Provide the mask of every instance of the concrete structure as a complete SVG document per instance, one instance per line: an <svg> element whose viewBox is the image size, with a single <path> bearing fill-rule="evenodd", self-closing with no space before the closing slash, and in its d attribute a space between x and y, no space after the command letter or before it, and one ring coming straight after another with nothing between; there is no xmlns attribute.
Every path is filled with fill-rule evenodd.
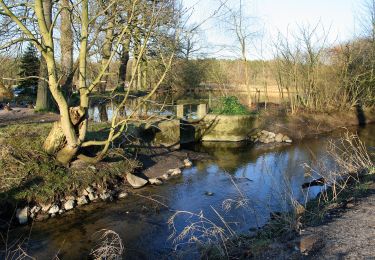
<svg viewBox="0 0 375 260"><path fill-rule="evenodd" d="M235 142L247 140L249 134L254 128L256 122L256 118L251 115L221 115L209 114L204 117L203 121L205 126L201 133L201 141L224 141Z"/></svg>

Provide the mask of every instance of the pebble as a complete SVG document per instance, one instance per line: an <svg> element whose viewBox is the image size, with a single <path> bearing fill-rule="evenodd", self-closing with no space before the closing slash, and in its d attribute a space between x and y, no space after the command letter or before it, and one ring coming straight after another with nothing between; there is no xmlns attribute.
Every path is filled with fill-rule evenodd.
<svg viewBox="0 0 375 260"><path fill-rule="evenodd" d="M128 194L127 192L121 192L118 194L118 198L121 199L125 198L129 195Z"/></svg>

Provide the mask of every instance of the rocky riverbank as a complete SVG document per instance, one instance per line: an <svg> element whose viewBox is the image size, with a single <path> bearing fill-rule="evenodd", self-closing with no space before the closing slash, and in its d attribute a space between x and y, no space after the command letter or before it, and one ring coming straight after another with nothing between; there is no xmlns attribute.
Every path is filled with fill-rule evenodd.
<svg viewBox="0 0 375 260"><path fill-rule="evenodd" d="M125 178L119 178L110 181L110 185L94 183L80 190L76 190L68 195L48 203L41 203L36 201L32 201L22 208L17 208L15 217L18 223L22 225L34 221L41 221L61 215L68 211L73 210L74 208L83 206L90 203L94 203L100 201L106 201L108 202L119 199L125 199L131 191L131 188L136 189L141 188L147 185L161 185L170 179L179 177L182 173L182 169L192 167L193 163L187 158L186 158L180 162L179 167L182 163L182 167L166 169L164 164L164 171L159 172L159 176L150 178L143 174L134 174L129 172L124 174Z"/></svg>

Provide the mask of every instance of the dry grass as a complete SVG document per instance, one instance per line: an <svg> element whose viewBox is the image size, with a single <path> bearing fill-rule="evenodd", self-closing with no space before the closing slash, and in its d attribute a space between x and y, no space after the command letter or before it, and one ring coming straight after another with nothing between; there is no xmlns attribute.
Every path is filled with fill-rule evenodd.
<svg viewBox="0 0 375 260"><path fill-rule="evenodd" d="M117 260L122 259L122 256L124 252L124 247L122 241L122 240L118 234L112 230L104 229L103 229L96 233L97 237L98 236L97 240L97 244L95 248L91 251L90 256L91 256L95 259L106 260Z"/></svg>
<svg viewBox="0 0 375 260"><path fill-rule="evenodd" d="M217 221L210 219L204 215L203 211L196 213L185 211L177 211L169 218L168 223L172 232L168 239L172 240L176 250L185 246L197 246L202 249L201 252L202 256L214 251L220 256L228 256L227 245L236 234L234 231L221 215L211 206L212 210L219 219L219 224ZM181 219L185 221L186 225L181 231L178 231L175 225L176 221L180 221Z"/></svg>

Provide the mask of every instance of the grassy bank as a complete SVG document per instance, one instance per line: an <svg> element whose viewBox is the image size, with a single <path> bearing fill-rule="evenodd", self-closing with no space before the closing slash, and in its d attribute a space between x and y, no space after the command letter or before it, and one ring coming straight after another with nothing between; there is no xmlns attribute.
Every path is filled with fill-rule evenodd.
<svg viewBox="0 0 375 260"><path fill-rule="evenodd" d="M44 152L42 148L42 145L51 127L49 123L41 124L18 124L0 128L0 179L2 180L0 184L0 205L7 203L17 204L35 201L40 202L45 202L54 200L76 192L90 184L95 183L105 186L110 184L114 179L123 178L125 173L131 171L137 166L137 162L125 158L124 150L118 149L113 149L106 160L97 164L93 165L78 161L74 162L70 168L66 168L61 166L56 163L54 158ZM105 125L93 124L88 135L95 135L100 138L100 130L105 131Z"/></svg>

